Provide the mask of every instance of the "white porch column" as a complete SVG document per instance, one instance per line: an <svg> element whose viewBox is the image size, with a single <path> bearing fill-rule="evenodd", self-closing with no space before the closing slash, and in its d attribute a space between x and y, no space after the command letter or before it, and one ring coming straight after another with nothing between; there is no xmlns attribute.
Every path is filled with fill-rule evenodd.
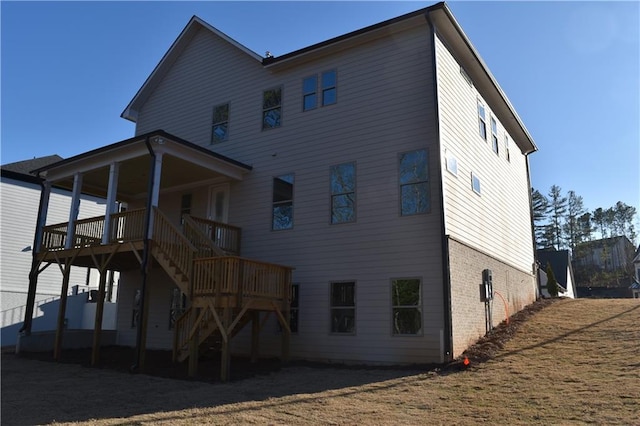
<svg viewBox="0 0 640 426"><path fill-rule="evenodd" d="M150 199L150 205L153 209L158 207L160 186L162 168L163 154L162 152L155 152L155 163L153 171L153 186L149 195ZM154 215L150 212L149 231L148 235L149 235L150 240L153 236L154 222Z"/></svg>
<svg viewBox="0 0 640 426"><path fill-rule="evenodd" d="M66 238L65 243L65 249L69 249L73 247L74 243L75 225L75 221L77 220L79 212L82 183L83 177L81 173L76 173L74 176L73 192L71 205L69 217L68 229Z"/></svg>
<svg viewBox="0 0 640 426"><path fill-rule="evenodd" d="M107 196L106 204L105 219L102 240L102 244L108 244L110 240L111 224L111 215L116 212L116 197L118 186L118 180L120 163L113 162L110 167Z"/></svg>

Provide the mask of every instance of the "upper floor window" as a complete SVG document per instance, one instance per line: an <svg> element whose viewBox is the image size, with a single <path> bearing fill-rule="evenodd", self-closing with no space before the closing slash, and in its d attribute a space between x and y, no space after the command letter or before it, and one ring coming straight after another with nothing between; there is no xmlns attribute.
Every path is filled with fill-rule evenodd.
<svg viewBox="0 0 640 426"><path fill-rule="evenodd" d="M331 287L331 333L347 333L351 334L355 333L355 282L332 282Z"/></svg>
<svg viewBox="0 0 640 426"><path fill-rule="evenodd" d="M265 90L263 93L263 103L262 126L263 129L267 129L279 127L281 126L282 93L282 87Z"/></svg>
<svg viewBox="0 0 640 426"><path fill-rule="evenodd" d="M273 196L272 219L272 230L280 230L291 229L293 226L293 196L294 174L288 174L273 178Z"/></svg>
<svg viewBox="0 0 640 426"><path fill-rule="evenodd" d="M356 176L355 163L347 163L331 167L331 224L350 222L355 221L355 210L356 206L355 193Z"/></svg>
<svg viewBox="0 0 640 426"><path fill-rule="evenodd" d="M476 174L472 173L471 176L472 183L472 187L473 191L480 195L481 193L481 186L480 179Z"/></svg>
<svg viewBox="0 0 640 426"><path fill-rule="evenodd" d="M337 93L336 70L331 70L322 73L322 106L330 105L336 103L337 99Z"/></svg>
<svg viewBox="0 0 640 426"><path fill-rule="evenodd" d="M478 100L477 106L478 112L478 117L479 133L482 138L486 141L487 139L487 131L486 124L485 109L484 105Z"/></svg>
<svg viewBox="0 0 640 426"><path fill-rule="evenodd" d="M415 335L421 333L422 326L421 307L421 284L419 279L394 279L392 282L392 305L393 323L392 327L394 335Z"/></svg>
<svg viewBox="0 0 640 426"><path fill-rule="evenodd" d="M456 176L457 176L458 170L458 166L456 157L449 151L447 149L445 152L446 169L451 173Z"/></svg>
<svg viewBox="0 0 640 426"><path fill-rule="evenodd" d="M430 200L428 176L428 158L426 150L417 150L401 154L399 161L399 177L400 183L401 215L409 215L428 212L430 205Z"/></svg>
<svg viewBox="0 0 640 426"><path fill-rule="evenodd" d="M497 125L496 121L492 116L491 118L491 124L492 142L492 146L493 150L497 155L499 152L498 142L497 129Z"/></svg>
<svg viewBox="0 0 640 426"><path fill-rule="evenodd" d="M212 143L217 143L225 141L228 139L229 125L229 104L227 103L214 107L212 129Z"/></svg>
<svg viewBox="0 0 640 426"><path fill-rule="evenodd" d="M317 74L312 76L308 77L303 80L303 111L306 111L317 108Z"/></svg>
<svg viewBox="0 0 640 426"><path fill-rule="evenodd" d="M505 152L507 161L511 162L510 161L510 154L509 143L509 139L508 135L505 135L504 141L505 143Z"/></svg>

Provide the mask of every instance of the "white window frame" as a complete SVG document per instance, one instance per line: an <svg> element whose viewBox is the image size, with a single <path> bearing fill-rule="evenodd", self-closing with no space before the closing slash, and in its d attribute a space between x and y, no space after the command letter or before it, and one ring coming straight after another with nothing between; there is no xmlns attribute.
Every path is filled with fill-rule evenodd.
<svg viewBox="0 0 640 426"><path fill-rule="evenodd" d="M392 336L401 337L406 337L423 336L424 322L422 304L423 306L423 296L422 292L423 290L422 279L418 277L410 277L408 278L392 278L390 281L390 288L391 318L391 332ZM419 296L418 303L414 305L395 305L393 292L394 288L394 283L398 281L417 281L419 288ZM420 330L416 333L397 333L395 309L416 309L420 315Z"/></svg>
<svg viewBox="0 0 640 426"><path fill-rule="evenodd" d="M329 331L331 335L346 335L351 336L356 334L357 326L357 312L356 308L357 304L357 282L354 280L343 280L341 281L334 281L330 282L329 291ZM333 286L336 284L353 284L353 305L339 306L333 306ZM333 314L335 310L353 310L353 331L334 331L334 326L333 322L334 314Z"/></svg>
<svg viewBox="0 0 640 426"><path fill-rule="evenodd" d="M476 194L481 195L481 180L479 176L473 172L471 172L471 185L472 189ZM477 183L477 190L476 187L476 181Z"/></svg>

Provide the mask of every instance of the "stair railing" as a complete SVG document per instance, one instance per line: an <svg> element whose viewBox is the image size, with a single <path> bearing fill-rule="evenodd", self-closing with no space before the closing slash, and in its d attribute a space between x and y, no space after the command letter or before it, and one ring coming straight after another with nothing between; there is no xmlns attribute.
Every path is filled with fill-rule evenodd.
<svg viewBox="0 0 640 426"><path fill-rule="evenodd" d="M169 220L159 209L154 207L154 214L153 241L155 246L159 247L185 276L191 277L194 254L197 250L191 243L179 230L176 226L172 224Z"/></svg>
<svg viewBox="0 0 640 426"><path fill-rule="evenodd" d="M218 247L210 237L209 233L205 232L202 225L197 222L189 215L183 215L184 223L183 228L186 238L196 247L196 258L212 257L217 256L224 256L225 252L219 247Z"/></svg>

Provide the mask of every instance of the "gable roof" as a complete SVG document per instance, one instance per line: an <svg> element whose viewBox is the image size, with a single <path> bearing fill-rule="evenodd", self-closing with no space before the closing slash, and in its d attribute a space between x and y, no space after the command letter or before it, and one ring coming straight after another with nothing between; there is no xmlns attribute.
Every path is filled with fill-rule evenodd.
<svg viewBox="0 0 640 426"><path fill-rule="evenodd" d="M42 157L10 163L0 166L1 173L2 177L5 177L26 182L37 183L41 181L41 180L32 170L47 166L63 160L63 158L56 154Z"/></svg>
<svg viewBox="0 0 640 426"><path fill-rule="evenodd" d="M414 25L429 25L438 35L446 40L449 47L454 49L456 58L469 74L487 102L496 113L505 118L503 123L523 153L528 154L538 150L533 139L504 92L444 2L440 2L431 6L318 43L277 57L263 58L196 16L192 18L174 42L120 116L136 123L139 110L187 46L195 34L201 29L209 31L233 45L254 59L261 62L264 67L273 69L305 58L325 55L337 50L347 48L364 40L387 35L391 29L400 29Z"/></svg>
<svg viewBox="0 0 640 426"><path fill-rule="evenodd" d="M122 113L121 117L133 122L137 122L138 111L153 91L156 88L195 35L201 29L208 31L219 37L257 61L262 61L262 57L204 21L198 17L194 15L165 54Z"/></svg>
<svg viewBox="0 0 640 426"><path fill-rule="evenodd" d="M570 278L572 284L574 281L569 252L568 250L537 250L536 255L542 269L546 270L547 264L550 264L554 275L559 284L565 288L567 288L568 279Z"/></svg>

